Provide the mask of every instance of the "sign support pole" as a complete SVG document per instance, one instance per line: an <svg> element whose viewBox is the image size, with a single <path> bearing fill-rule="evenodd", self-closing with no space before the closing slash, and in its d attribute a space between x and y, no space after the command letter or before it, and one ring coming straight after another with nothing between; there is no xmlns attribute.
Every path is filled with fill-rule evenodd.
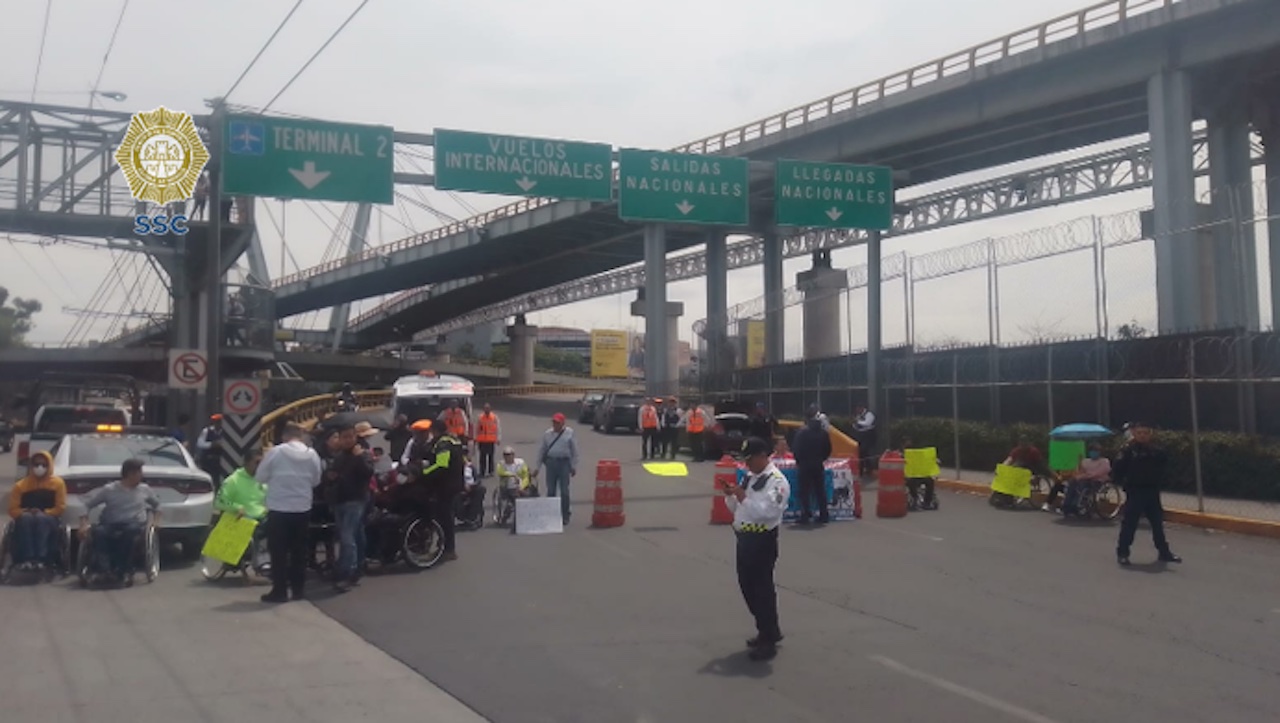
<svg viewBox="0 0 1280 723"><path fill-rule="evenodd" d="M669 382L667 366L667 349L672 340L667 339L667 293L665 273L665 257L666 253L665 226L651 223L644 227L645 283L644 287L645 335L644 363L646 379L646 395L650 397L665 396L675 391L665 389L665 385Z"/></svg>
<svg viewBox="0 0 1280 723"><path fill-rule="evenodd" d="M881 398L880 362L882 338L881 287L881 231L869 229L867 247L867 323L868 337L867 360L867 408L877 415L877 430L880 434L885 428L887 417L880 408Z"/></svg>
<svg viewBox="0 0 1280 723"><path fill-rule="evenodd" d="M222 312L223 308L221 289L222 269L221 247L222 225L222 159L224 111L222 99L217 99L210 119L209 206L210 219L207 258L207 266L205 270L206 318L206 337L203 341L208 365L208 384L206 392L206 409L202 419L196 421L201 427L211 415L220 411L222 389L220 373L220 348L223 338Z"/></svg>

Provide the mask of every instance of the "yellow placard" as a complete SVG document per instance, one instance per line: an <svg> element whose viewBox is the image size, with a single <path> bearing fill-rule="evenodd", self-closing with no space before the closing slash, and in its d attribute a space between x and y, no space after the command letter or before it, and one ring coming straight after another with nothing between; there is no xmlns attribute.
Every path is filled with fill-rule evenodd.
<svg viewBox="0 0 1280 723"><path fill-rule="evenodd" d="M237 519L234 514L223 514L209 535L202 551L203 555L233 565L238 564L251 541L257 522L247 517Z"/></svg>
<svg viewBox="0 0 1280 723"><path fill-rule="evenodd" d="M936 448L923 448L921 449L904 449L905 465L904 476L908 478L923 478L936 477L941 473L937 461L937 453Z"/></svg>
<svg viewBox="0 0 1280 723"><path fill-rule="evenodd" d="M596 378L628 378L628 335L627 331L607 330L591 330L591 377Z"/></svg>
<svg viewBox="0 0 1280 723"><path fill-rule="evenodd" d="M999 464L996 468L996 473L992 485L993 491L1000 492L1018 498L1027 499L1031 498L1031 486L1032 472L1028 469Z"/></svg>
<svg viewBox="0 0 1280 723"><path fill-rule="evenodd" d="M650 462L643 465L644 469L655 476L672 477L684 477L688 476L688 471L684 462Z"/></svg>
<svg viewBox="0 0 1280 723"><path fill-rule="evenodd" d="M749 368L763 367L765 363L765 322L761 320L749 320L745 322L746 331L745 366Z"/></svg>

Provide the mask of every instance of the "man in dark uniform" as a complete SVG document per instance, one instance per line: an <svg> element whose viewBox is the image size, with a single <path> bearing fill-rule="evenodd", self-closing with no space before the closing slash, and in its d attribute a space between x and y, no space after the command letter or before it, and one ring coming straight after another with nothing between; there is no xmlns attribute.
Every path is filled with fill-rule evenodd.
<svg viewBox="0 0 1280 723"><path fill-rule="evenodd" d="M752 437L743 442L742 452L748 472L744 484L729 484L724 490L727 506L734 514L733 526L736 537L736 563L739 586L748 608L755 619L758 634L747 641L751 659L761 661L775 658L777 643L783 639L778 622L777 599L773 576L778 553L778 531L790 497L790 488L785 476L771 463L772 446L763 439Z"/></svg>
<svg viewBox="0 0 1280 723"><path fill-rule="evenodd" d="M832 446L829 433L823 429L821 420L816 417L811 417L806 421L806 425L796 433L792 450L796 463L801 505L800 525L809 525L812 520L811 511L816 507L819 524L826 525L829 521L828 500L825 486L825 463L832 453Z"/></svg>
<svg viewBox="0 0 1280 723"><path fill-rule="evenodd" d="M465 485L466 448L462 441L448 433L441 425L435 424L431 427L432 439L430 451L425 458L422 479L430 493L432 514L443 531L444 552L441 559L447 561L456 560L454 502L455 498L462 493Z"/></svg>
<svg viewBox="0 0 1280 723"><path fill-rule="evenodd" d="M1152 443L1152 428L1146 423L1133 423L1130 429L1133 438L1120 449L1112 469L1114 479L1123 485L1127 497L1123 513L1117 549L1117 562L1124 567L1130 564L1130 551L1140 518L1146 517L1152 529L1153 540L1161 562L1179 563L1183 560L1170 550L1163 528L1163 510L1160 493L1167 462L1167 453Z"/></svg>

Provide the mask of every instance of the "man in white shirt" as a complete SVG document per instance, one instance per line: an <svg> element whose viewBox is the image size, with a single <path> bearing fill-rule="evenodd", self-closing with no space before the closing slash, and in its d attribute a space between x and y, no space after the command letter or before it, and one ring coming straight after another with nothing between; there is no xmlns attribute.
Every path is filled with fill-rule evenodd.
<svg viewBox="0 0 1280 723"><path fill-rule="evenodd" d="M303 442L306 432L297 424L287 424L283 431L281 444L269 450L258 468L256 479L267 487L265 505L268 511L267 530L268 549L272 562L272 589L261 597L264 603L282 603L290 600L287 592L291 590L293 600L303 599L306 567L309 556L310 531L309 527L314 490L321 482L323 465L317 453Z"/></svg>
<svg viewBox="0 0 1280 723"><path fill-rule="evenodd" d="M865 475L869 474L873 466L872 462L875 458L876 434L875 430L876 416L863 405L859 404L855 407L853 419L855 438L859 446L860 468L860 474Z"/></svg>
<svg viewBox="0 0 1280 723"><path fill-rule="evenodd" d="M579 450L572 428L567 427L565 414L557 413L552 416L552 427L544 432L535 464L534 477L546 466L547 495L553 497L560 496L563 524L567 526L571 517L569 491L570 478L576 476L579 460Z"/></svg>
<svg viewBox="0 0 1280 723"><path fill-rule="evenodd" d="M778 531L790 499L790 488L787 479L773 464L770 458L771 446L764 440L752 437L744 442L742 452L749 473L744 484L732 484L725 488L727 506L734 514L733 528L737 539L736 555L738 580L743 597L756 622L757 635L747 641L751 660L764 661L776 657L776 646L783 638L779 628L774 572L778 551Z"/></svg>

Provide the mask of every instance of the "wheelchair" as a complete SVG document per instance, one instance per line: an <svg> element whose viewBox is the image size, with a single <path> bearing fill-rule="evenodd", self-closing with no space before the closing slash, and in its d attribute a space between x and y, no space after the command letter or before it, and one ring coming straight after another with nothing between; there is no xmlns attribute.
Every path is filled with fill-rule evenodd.
<svg viewBox="0 0 1280 723"><path fill-rule="evenodd" d="M493 522L499 526L507 526L514 524L515 508L515 501L521 497L517 489L509 489L502 486L496 486L491 495L491 504L493 511ZM527 496L531 498L540 496L537 486L531 484Z"/></svg>
<svg viewBox="0 0 1280 723"><path fill-rule="evenodd" d="M13 538L15 521L11 519L6 522L0 537L0 584L15 581L20 576L39 573L46 583L57 576L65 576L70 573L73 547L71 528L60 520L58 529L55 534L56 549L53 553L53 559L47 561L34 570L19 569L13 560Z"/></svg>
<svg viewBox="0 0 1280 723"><path fill-rule="evenodd" d="M149 512L141 535L135 539L124 581L126 586L132 586L134 575L139 571L143 572L148 583L154 582L160 572L160 548L158 534L154 513ZM84 538L79 543L76 558L76 569L81 587L87 588L100 581L110 573L101 569L102 557L94 548L95 537L101 534L98 530L102 525L93 525L88 529Z"/></svg>
<svg viewBox="0 0 1280 723"><path fill-rule="evenodd" d="M366 520L366 558L385 567L400 560L416 570L430 569L439 562L444 552L444 532L432 514L430 505L420 501L405 502L388 505L376 505Z"/></svg>
<svg viewBox="0 0 1280 723"><path fill-rule="evenodd" d="M469 499L467 493L460 493L454 498L453 506L456 527L461 530L472 531L483 528L485 515L483 493L483 485L481 491L476 510L472 514L468 514L468 503Z"/></svg>
<svg viewBox="0 0 1280 723"><path fill-rule="evenodd" d="M271 563L266 542L266 520L264 517L255 528L249 545L238 563L233 565L212 557L202 556L200 570L203 578L211 582L219 580L231 573L239 573L248 581L251 570L260 577L269 577L271 572ZM215 527L219 518L215 517L211 524Z"/></svg>

